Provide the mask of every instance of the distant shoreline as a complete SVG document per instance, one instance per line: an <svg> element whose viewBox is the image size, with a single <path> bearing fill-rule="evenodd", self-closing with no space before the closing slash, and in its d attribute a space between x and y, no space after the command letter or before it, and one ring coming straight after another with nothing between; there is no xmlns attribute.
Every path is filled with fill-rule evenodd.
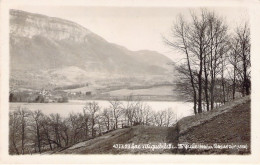
<svg viewBox="0 0 260 165"><path fill-rule="evenodd" d="M88 98L82 99L84 98L80 99L69 99L68 102L41 102L43 103L39 102L27 102L23 101L13 102L8 102L11 103L28 103L28 104L32 103L36 104L34 103L45 104L54 104L52 103L59 104L74 103L86 101L106 101L113 100L113 98L115 98L119 101L127 101L127 100L123 98L114 97L108 98L104 98L100 97L98 98ZM144 98L140 97L140 100L136 99L131 100L134 101L138 101L136 100L144 102L148 101L151 102L166 102L164 101L171 102L191 102L189 101L180 99L175 97L176 98L167 98L163 97L157 98L147 99L149 98Z"/></svg>

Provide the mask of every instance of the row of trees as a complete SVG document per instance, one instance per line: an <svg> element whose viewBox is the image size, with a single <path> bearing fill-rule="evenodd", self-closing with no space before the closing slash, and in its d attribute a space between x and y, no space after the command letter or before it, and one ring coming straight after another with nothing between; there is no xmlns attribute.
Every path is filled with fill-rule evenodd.
<svg viewBox="0 0 260 165"><path fill-rule="evenodd" d="M172 37L164 38L165 44L177 51L185 58L174 65L178 73L178 79L176 84L178 91L192 100L194 104L194 113L201 113L204 109L208 111L212 109L219 103L224 104L228 101L234 99L240 95L244 96L250 94L251 81L250 72L250 30L247 23L238 27L234 30L230 29L222 17L218 16L215 12L202 9L199 14L191 11L191 18L186 20L180 15L171 30Z"/></svg>
<svg viewBox="0 0 260 165"><path fill-rule="evenodd" d="M176 122L176 116L171 109L167 109L155 112L147 105L140 101L133 100L130 96L125 104L117 100L110 100L110 106L102 109L97 102L87 102L82 113L71 113L65 118L57 114L44 115L41 110L31 111L20 107L16 110L10 112L10 120L9 146L10 154L24 154L41 153L45 151L52 150L59 148L63 148L82 141L96 137L115 129L138 125L148 125L169 127Z"/></svg>

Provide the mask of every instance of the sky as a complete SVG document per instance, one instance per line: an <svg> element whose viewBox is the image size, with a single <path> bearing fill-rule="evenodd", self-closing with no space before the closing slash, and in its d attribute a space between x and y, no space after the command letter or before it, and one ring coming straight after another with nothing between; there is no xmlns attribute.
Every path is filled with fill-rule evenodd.
<svg viewBox="0 0 260 165"><path fill-rule="evenodd" d="M168 47L163 42L162 36L169 37L171 28L178 15L189 16L191 10L198 11L200 10L197 8L187 8L165 7L92 7L70 6L50 6L46 7L28 6L18 6L12 8L35 13L42 14L44 15L66 19L75 22L79 24L108 41L125 47L132 51L143 50L152 50L163 54L174 60L178 59L179 54ZM220 7L218 8L209 8L209 10L214 10L219 16L224 17L230 27L234 28L244 22L248 18L248 14L246 8L236 7Z"/></svg>

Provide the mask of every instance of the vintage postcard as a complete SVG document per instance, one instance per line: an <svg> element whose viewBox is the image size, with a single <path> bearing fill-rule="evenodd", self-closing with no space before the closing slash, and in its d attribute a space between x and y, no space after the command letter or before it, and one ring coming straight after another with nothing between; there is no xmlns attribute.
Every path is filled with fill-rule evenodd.
<svg viewBox="0 0 260 165"><path fill-rule="evenodd" d="M229 163L259 163L259 116L259 74L260 6L259 1L161 1L157 0L125 1L17 1L1 1L1 114L0 161L4 163L142 163L198 163L202 162Z"/></svg>

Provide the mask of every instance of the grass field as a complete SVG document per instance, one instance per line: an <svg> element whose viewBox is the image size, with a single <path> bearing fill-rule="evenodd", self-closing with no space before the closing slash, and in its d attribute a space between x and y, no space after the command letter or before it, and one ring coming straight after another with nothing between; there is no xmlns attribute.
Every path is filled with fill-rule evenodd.
<svg viewBox="0 0 260 165"><path fill-rule="evenodd" d="M103 93L106 94L108 94L112 96L123 96L132 95L149 96L172 96L174 95L173 91L173 87L171 86L157 86L153 87L144 89L121 89L108 92Z"/></svg>

